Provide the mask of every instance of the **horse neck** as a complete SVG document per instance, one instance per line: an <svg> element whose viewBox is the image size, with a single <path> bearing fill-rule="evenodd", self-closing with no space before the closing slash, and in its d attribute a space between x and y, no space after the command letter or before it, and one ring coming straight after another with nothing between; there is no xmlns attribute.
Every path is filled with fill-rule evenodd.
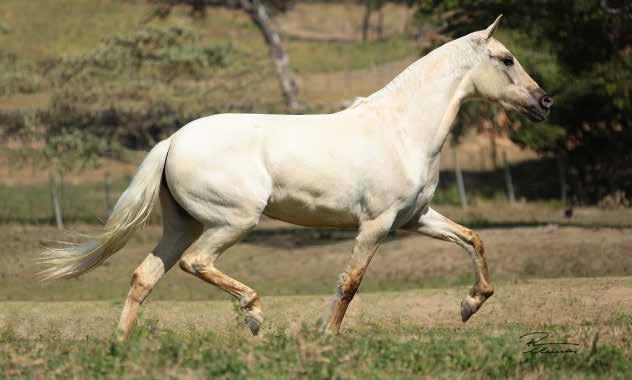
<svg viewBox="0 0 632 380"><path fill-rule="evenodd" d="M464 54L463 42L457 40L443 46L417 61L410 66L383 89L370 96L378 103L384 104L396 111L399 126L406 135L410 145L419 148L424 155L434 157L438 155L444 144L463 100L470 96L473 91L468 74L469 70L474 64L472 55Z"/></svg>

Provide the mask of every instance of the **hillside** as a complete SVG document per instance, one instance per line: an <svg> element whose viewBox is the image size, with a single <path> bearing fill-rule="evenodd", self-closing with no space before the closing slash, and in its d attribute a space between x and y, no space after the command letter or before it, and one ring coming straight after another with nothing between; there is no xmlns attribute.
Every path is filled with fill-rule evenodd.
<svg viewBox="0 0 632 380"><path fill-rule="evenodd" d="M0 110L46 108L59 89L75 81L77 88L101 86L106 90L95 97L79 96L71 100L62 92L60 96L90 108L107 107L116 102L134 108L142 98L146 102L167 101L203 114L221 111L224 104L236 102L258 111L278 110L281 99L279 89L260 34L242 12L223 9L211 9L205 18L193 18L185 8L177 8L170 17L146 22L153 8L146 1L84 0L43 0L36 2L5 0L0 7L0 55L13 57L0 79L4 89L0 94ZM301 101L315 111L334 110L356 96L365 96L381 88L420 55L419 43L406 33L407 21L413 10L402 6L388 5L383 12L384 39L378 41L373 34L367 42L361 40L362 7L355 4L307 3L298 5L288 12L275 18L274 23L283 35L293 68L297 74ZM122 76L119 72L95 74L89 70L83 77L60 80L59 67L100 54L109 41L150 30L169 30L177 27L192 34L192 50L218 46L228 50L227 65L191 76L177 77L170 82L149 84ZM460 149L464 169L491 169L489 136L472 134L463 140ZM0 155L0 173L5 179L4 183L29 183L45 181L49 173L31 165L14 166L15 154L4 150ZM105 172L118 176L130 174L141 155L129 155L130 164L111 162L99 170L67 175L67 179L102 177ZM510 161L519 161L535 157L533 153L523 151L504 137L495 144L508 154ZM443 161L444 168L453 167L452 153L446 150Z"/></svg>

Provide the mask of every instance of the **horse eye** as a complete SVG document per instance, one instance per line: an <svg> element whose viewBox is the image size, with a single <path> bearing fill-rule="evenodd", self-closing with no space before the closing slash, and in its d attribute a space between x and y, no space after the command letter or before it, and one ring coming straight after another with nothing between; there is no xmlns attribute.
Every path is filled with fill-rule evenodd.
<svg viewBox="0 0 632 380"><path fill-rule="evenodd" d="M509 57L504 57L506 58L502 58L502 63L506 66L511 66L515 63L514 62L513 58Z"/></svg>

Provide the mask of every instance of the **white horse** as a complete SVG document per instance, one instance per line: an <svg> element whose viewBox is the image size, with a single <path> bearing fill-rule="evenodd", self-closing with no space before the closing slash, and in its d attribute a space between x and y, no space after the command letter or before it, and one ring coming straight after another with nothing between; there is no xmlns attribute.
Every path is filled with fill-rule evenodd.
<svg viewBox="0 0 632 380"><path fill-rule="evenodd" d="M87 243L47 251L43 260L51 266L42 273L47 278L74 277L93 269L124 246L134 231L146 221L157 198L161 201L164 231L161 241L133 273L130 290L118 326L119 339L125 339L132 328L139 306L164 274L178 261L182 269L224 290L238 299L245 315L245 323L256 336L263 319L259 297L254 290L218 270L214 264L220 255L256 226L261 215L304 226L325 227L357 227L359 231L346 269L339 277L336 295L322 325L323 332L338 333L346 310L358 288L373 254L391 229L401 229L456 243L471 256L477 281L461 304L462 321L468 320L493 293L482 243L476 233L451 221L429 207L439 176L439 155L462 102L476 97L498 102L507 108L520 111L535 121L544 120L553 101L530 77L507 49L492 37L501 17L490 26L445 44L414 63L382 89L345 110L333 114L305 115L221 114L195 120L155 146L146 157L129 187L121 196L105 226L105 232Z"/></svg>

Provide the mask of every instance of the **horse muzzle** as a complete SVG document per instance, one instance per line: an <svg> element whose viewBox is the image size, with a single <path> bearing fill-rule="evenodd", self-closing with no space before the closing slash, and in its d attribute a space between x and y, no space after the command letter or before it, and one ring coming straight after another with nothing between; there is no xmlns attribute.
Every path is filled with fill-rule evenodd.
<svg viewBox="0 0 632 380"><path fill-rule="evenodd" d="M542 90L538 89L537 93L532 96L532 100L526 105L522 108L523 113L533 122L540 122L544 121L547 117L553 104L553 98Z"/></svg>

